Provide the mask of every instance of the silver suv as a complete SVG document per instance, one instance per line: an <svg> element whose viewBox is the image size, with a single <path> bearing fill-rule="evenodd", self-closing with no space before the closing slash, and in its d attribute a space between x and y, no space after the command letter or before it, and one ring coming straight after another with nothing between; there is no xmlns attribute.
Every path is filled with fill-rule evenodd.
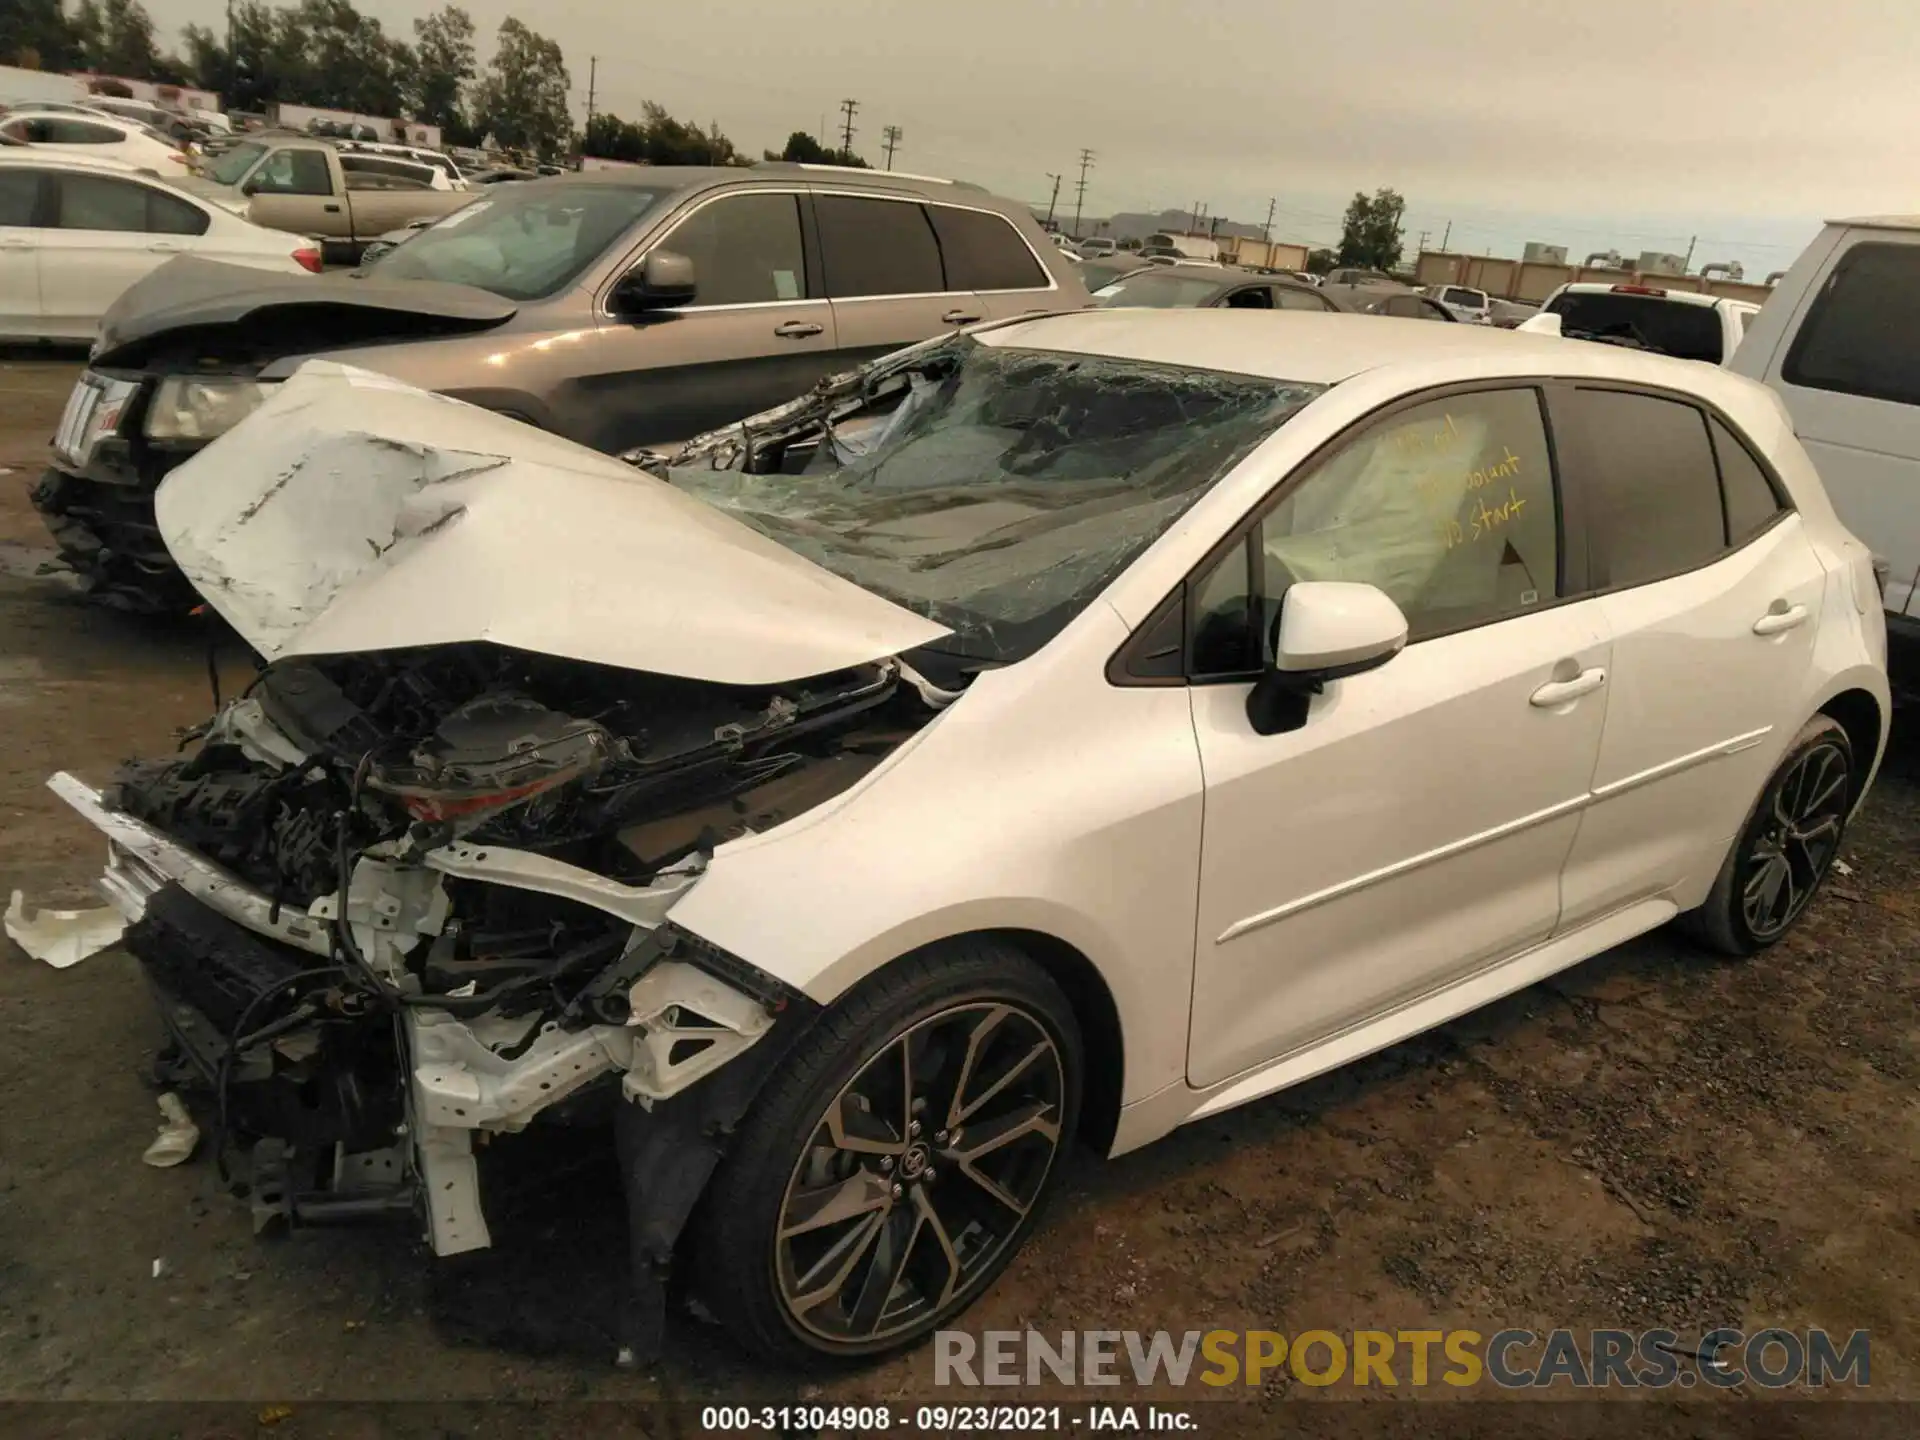
<svg viewBox="0 0 1920 1440"><path fill-rule="evenodd" d="M130 609L167 610L195 603L153 530L152 491L171 467L233 424L303 360L321 354L499 411L607 452L673 443L797 397L826 375L975 321L1087 307L1088 291L1025 208L967 184L861 170L773 163L746 168L645 167L577 173L488 190L357 272L285 278L182 258L126 292L108 313L35 498L65 557L101 598Z"/></svg>

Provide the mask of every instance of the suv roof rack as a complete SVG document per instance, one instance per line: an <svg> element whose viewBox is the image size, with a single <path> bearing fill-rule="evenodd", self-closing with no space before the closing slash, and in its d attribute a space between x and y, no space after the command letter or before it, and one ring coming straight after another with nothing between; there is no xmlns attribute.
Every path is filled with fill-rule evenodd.
<svg viewBox="0 0 1920 1440"><path fill-rule="evenodd" d="M773 160L757 162L752 168L762 170L798 171L853 176L882 181L892 179L953 186L957 188L980 191L983 187L973 182L915 173L886 170L877 171L867 167L791 161Z"/></svg>

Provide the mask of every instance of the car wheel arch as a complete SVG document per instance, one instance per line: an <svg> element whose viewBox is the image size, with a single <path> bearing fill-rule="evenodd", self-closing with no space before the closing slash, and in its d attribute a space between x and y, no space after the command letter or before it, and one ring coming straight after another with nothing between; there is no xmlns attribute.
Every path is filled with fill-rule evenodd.
<svg viewBox="0 0 1920 1440"><path fill-rule="evenodd" d="M1829 716L1838 723L1846 733L1853 752L1859 759L1853 782L1852 804L1857 805L1862 797L1880 752L1881 741L1886 729L1886 719L1879 700L1867 690L1855 687L1843 690L1825 700L1814 713Z"/></svg>

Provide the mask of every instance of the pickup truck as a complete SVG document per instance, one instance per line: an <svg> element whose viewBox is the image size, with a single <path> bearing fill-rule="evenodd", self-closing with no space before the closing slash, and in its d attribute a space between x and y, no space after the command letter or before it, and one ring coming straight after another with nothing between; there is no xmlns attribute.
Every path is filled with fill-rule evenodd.
<svg viewBox="0 0 1920 1440"><path fill-rule="evenodd" d="M293 137L252 139L236 144L205 164L200 174L184 182L185 187L240 213L255 224L315 238L321 243L323 258L332 263L353 263L369 242L416 219L436 219L471 202L475 196L464 190L434 189L430 179L395 172L401 167L385 157L344 153L322 141Z"/></svg>
<svg viewBox="0 0 1920 1440"><path fill-rule="evenodd" d="M1559 315L1563 336L1625 345L1681 358L1722 365L1734 354L1757 307L1754 303L1644 283L1579 282L1562 285L1543 304L1541 314Z"/></svg>

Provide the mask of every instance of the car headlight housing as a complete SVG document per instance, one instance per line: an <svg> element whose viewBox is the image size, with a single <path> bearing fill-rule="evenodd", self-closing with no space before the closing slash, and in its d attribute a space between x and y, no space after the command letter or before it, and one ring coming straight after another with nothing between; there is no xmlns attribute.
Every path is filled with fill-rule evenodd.
<svg viewBox="0 0 1920 1440"><path fill-rule="evenodd" d="M271 391L269 385L253 380L183 376L163 378L148 408L144 430L149 438L158 441L208 441L233 428L259 405Z"/></svg>

